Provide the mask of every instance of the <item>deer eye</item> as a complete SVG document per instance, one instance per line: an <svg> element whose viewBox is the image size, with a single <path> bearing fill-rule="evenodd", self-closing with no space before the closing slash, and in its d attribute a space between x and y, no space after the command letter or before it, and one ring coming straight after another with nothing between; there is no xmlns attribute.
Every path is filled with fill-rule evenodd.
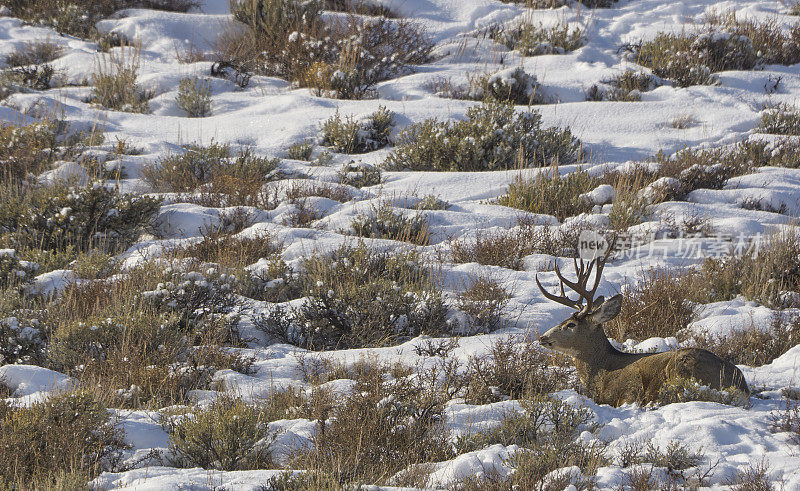
<svg viewBox="0 0 800 491"><path fill-rule="evenodd" d="M576 327L576 324L573 322L571 322L566 325L567 328L572 328Z"/></svg>

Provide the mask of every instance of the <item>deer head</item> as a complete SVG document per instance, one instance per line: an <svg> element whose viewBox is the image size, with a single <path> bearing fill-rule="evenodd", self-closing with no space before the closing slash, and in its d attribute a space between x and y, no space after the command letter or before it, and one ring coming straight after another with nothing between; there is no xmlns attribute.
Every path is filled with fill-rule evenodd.
<svg viewBox="0 0 800 491"><path fill-rule="evenodd" d="M563 276L558 266L554 270L560 282L560 295L553 294L544 289L536 276L536 282L543 295L550 300L577 310L570 317L540 336L540 343L544 346L574 356L588 355L608 342L601 325L609 321L619 314L622 298L619 294L605 301L603 297L595 297L605 263L612 249L610 246L605 255L592 260L588 264L582 259L573 259L577 280L572 282ZM572 300L565 292L565 286L578 294L578 299ZM594 280L590 290L587 286L594 271Z"/></svg>

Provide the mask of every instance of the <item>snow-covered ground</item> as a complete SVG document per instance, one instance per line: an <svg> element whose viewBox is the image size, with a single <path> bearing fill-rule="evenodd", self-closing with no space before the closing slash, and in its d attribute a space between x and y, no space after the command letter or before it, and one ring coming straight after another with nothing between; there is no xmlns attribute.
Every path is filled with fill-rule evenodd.
<svg viewBox="0 0 800 491"><path fill-rule="evenodd" d="M784 2L760 0L690 0L679 2L624 0L607 9L564 8L527 12L523 6L492 0L379 0L424 24L437 45L435 61L405 76L378 84L378 99L340 100L317 97L278 78L256 76L244 90L223 79L211 78L213 114L205 118L188 119L176 105L178 79L194 75L208 77L210 62L178 64L176 47L193 45L208 51L229 17L228 0L205 0L199 10L184 14L131 9L99 23L100 31L117 32L142 43L140 85L155 92L148 115L108 111L84 101L90 88L70 86L37 93L16 94L0 104L0 122L16 123L26 118L21 113L37 104L57 108L73 125L101 125L109 142L119 137L144 153L120 156L128 177L119 184L125 191L148 192L138 170L190 142L220 142L251 147L260 155L286 158L286 149L293 143L318 138L321 124L334 114L364 116L384 105L397 115L398 128L430 117L460 119L474 102L436 97L427 86L437 76L465 82L467 71L500 68L486 40L468 35L474 30L529 15L545 23L563 20L584 27L588 43L572 53L521 58L511 51L503 56L506 66L524 66L559 103L537 106L546 125L569 126L591 152L590 168L646 159L660 150L670 153L688 146L729 144L750 137L767 103L796 103L800 94L800 65L719 73L720 85L679 88L666 85L643 94L641 102L585 102L586 89L632 65L618 54L619 45L653 37L658 32L688 29L708 11L732 9L739 15L791 24ZM768 461L771 478L784 481L785 489L800 489L800 448L785 434L770 432L771 414L779 408L782 389L799 384L800 345L769 364L758 368L741 367L751 387L764 390L748 409L705 402L673 404L656 408L601 406L572 390L556 393L557 397L589 408L603 428L595 437L608 441L612 450L639 438L663 447L675 439L704 452L708 463L719 462L708 482L719 487L742 468ZM385 183L358 191L348 203L317 202L324 215L313 229L293 229L282 224L286 207L257 213L258 221L239 235L256 237L267 229L285 241L284 259L291 265L309 253L330 251L352 238L339 233L357 213L384 199L402 200L432 194L452 204L449 209L429 212L432 244L421 249L434 253L452 237L473 236L476 230L499 230L515 226L519 212L486 202L502 194L519 171L478 173L442 172L385 172ZM729 181L723 190L695 190L686 201L656 204L651 225L657 230L659 217L704 217L721 237L764 234L800 215L800 169L764 168ZM513 292L504 329L491 334L459 338L455 355L463 359L483 353L500 337L526 335L535 337L567 317L568 308L546 301L533 282L542 258L529 257L523 272L475 264L443 264L443 284L455 285L470 273L489 272ZM103 474L93 482L98 489L255 489L276 471L225 472L145 466L128 472ZM304 384L297 366L299 349L286 345L254 345L245 352L255 357L256 372L248 376L225 369L214 376L232 390L256 398L278 388ZM28 41L50 39L65 48L62 56L52 64L71 82L78 83L90 77L99 57L94 43L58 35L48 28L27 25L14 18L0 17L0 59ZM691 267L703 259L687 253L682 239L660 239L608 264L597 294L610 296L652 266ZM692 328L720 335L751 326L768 327L773 311L739 298L699 307ZM437 464L429 484L444 488L470 476L509 473L508 460L517 448L496 445ZM73 385L71 378L36 366L0 366L0 376L21 404ZM219 211L181 202L162 206L162 232L171 243L197 238L203 225L218 219ZM149 412L117 410L134 458L168 446L168 436ZM452 401L447 408L448 426L455 431L497 423L507 411L520 409L514 400L479 407ZM381 360L415 365L421 360L413 348L424 340L415 339L395 347L327 352L327 356L352 364L367 353ZM284 159L282 165L319 180L334 181L336 172L351 156L337 154L326 168ZM272 423L282 430L279 443L289 446L310 440L316 424L302 419ZM55 291L73 279L68 271L55 271L36 279L40 291ZM130 265L160 249L163 242L152 239L135 246L122 258ZM612 489L621 483L623 469L613 464L598 470L598 486ZM786 209L784 214L741 208L748 198ZM381 164L391 148L356 156L365 163ZM675 340L651 339L639 345L644 349L668 349ZM781 76L780 90L765 94L765 83ZM677 129L670 123L681 116L692 119L689 128ZM716 250L717 237L697 239L706 250ZM539 274L545 286L553 288L556 276L546 271ZM371 241L388 248L401 243ZM541 216L540 223L555 223L554 218Z"/></svg>

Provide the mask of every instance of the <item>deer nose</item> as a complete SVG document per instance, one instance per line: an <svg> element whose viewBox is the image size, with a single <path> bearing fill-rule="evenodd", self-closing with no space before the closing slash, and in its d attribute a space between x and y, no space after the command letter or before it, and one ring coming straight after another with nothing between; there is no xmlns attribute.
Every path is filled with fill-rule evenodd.
<svg viewBox="0 0 800 491"><path fill-rule="evenodd" d="M547 335L544 335L540 336L539 341L541 345L549 347L552 346L552 343Z"/></svg>

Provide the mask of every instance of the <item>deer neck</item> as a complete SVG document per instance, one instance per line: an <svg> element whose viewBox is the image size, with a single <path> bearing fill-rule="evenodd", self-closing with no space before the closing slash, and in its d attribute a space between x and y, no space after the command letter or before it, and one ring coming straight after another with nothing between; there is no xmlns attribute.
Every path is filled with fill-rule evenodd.
<svg viewBox="0 0 800 491"><path fill-rule="evenodd" d="M618 350L611 344L601 328L598 328L595 335L591 337L591 341L584 349L580 349L572 355L578 374L583 384L588 386L592 385L592 380L599 374L616 370L623 368L634 361L648 355L644 354L637 354L625 353Z"/></svg>

